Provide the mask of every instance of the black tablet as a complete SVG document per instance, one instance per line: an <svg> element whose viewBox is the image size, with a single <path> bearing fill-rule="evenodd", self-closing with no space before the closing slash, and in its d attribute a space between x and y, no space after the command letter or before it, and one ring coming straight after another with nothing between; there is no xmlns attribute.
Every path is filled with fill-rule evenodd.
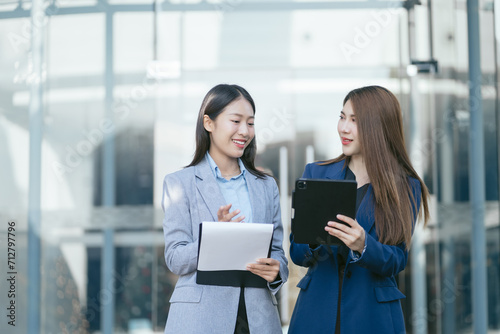
<svg viewBox="0 0 500 334"><path fill-rule="evenodd" d="M338 213L355 219L357 185L356 181L345 180L312 179L300 178L296 180L295 189L292 195L292 217L291 226L295 243L338 245L343 244L343 242L327 233L324 229L328 221L340 221L335 217Z"/></svg>

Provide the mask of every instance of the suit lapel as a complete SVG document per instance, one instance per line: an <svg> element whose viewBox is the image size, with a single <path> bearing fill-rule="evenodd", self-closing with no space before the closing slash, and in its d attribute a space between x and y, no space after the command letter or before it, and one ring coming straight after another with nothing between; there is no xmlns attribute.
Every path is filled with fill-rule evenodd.
<svg viewBox="0 0 500 334"><path fill-rule="evenodd" d="M260 182L258 178L252 174L247 170L246 176L246 180L252 209L253 223L267 223L264 221L265 217L265 212L266 204L264 182Z"/></svg>
<svg viewBox="0 0 500 334"><path fill-rule="evenodd" d="M199 164L195 166L196 186L199 192L210 212L212 216L213 221L218 221L217 212L220 207L221 206L225 205L225 201L215 178L208 162L205 157Z"/></svg>
<svg viewBox="0 0 500 334"><path fill-rule="evenodd" d="M366 193L357 211L364 214L358 216L364 218L357 221L366 231L370 231L370 230L374 224L374 203L372 202L373 194L373 189L370 183ZM345 176L347 168L344 168L344 163L337 163L332 165L325 174L325 178L330 179L336 179L341 180L345 179Z"/></svg>
<svg viewBox="0 0 500 334"><path fill-rule="evenodd" d="M337 163L330 165L331 167L326 171L325 176L326 179L330 179L339 180L345 179L346 168L344 168L344 163Z"/></svg>
<svg viewBox="0 0 500 334"><path fill-rule="evenodd" d="M359 217L364 219L359 219L358 222L366 231L370 231L370 230L374 224L375 220L374 204L372 200L373 196L373 189L371 184L370 184L362 201L359 206L358 211L360 213ZM358 218L358 214L356 215Z"/></svg>

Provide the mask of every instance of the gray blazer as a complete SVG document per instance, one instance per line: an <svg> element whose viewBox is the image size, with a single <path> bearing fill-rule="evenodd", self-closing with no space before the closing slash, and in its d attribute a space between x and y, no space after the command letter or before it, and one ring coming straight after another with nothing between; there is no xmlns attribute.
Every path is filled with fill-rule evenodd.
<svg viewBox="0 0 500 334"><path fill-rule="evenodd" d="M170 300L170 305L165 332L177 334L190 333L194 334L205 333L230 334L234 333L240 292L241 288L203 285L196 284L196 276L199 224L203 221L217 221L217 210L226 203L206 158L197 165L168 175L164 178L164 184L162 205L165 213L163 225L165 244L165 256L166 264L170 271L180 276ZM253 222L274 224L274 233L271 251L271 257L280 261L280 276L283 282L276 288L245 288L245 300L250 333L269 334L282 333L275 294L288 277L287 261L282 246L283 237L278 190L275 180L269 176L261 180L248 172L246 179L253 212Z"/></svg>

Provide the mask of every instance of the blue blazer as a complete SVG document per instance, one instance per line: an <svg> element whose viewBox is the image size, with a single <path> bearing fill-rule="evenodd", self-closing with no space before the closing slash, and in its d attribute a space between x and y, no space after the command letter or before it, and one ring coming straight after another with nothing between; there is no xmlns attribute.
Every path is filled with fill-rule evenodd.
<svg viewBox="0 0 500 334"><path fill-rule="evenodd" d="M226 204L206 157L199 164L165 176L162 206L165 213L163 223L165 246L165 258L167 267L179 277L170 300L170 308L164 333L183 334L215 333L226 334L234 334L240 293L240 287L200 285L196 284L196 277L199 225L202 221L218 221L217 212L219 207ZM278 188L274 179L270 177L261 179L249 173L246 177L253 214L253 222L274 224L274 231L270 257L280 261L281 286L270 288L244 288L245 300L250 333L274 334L282 332L275 294L288 277L287 260L282 247L283 235Z"/></svg>
<svg viewBox="0 0 500 334"><path fill-rule="evenodd" d="M375 212L372 186L370 184L357 212L356 221L366 230L366 249L358 261L353 262L350 252L345 267L341 297L340 328L341 333L352 334L381 333L385 334L396 333L406 333L400 301L404 296L397 287L395 276L404 269L407 263L408 254L404 243L394 246L385 245L379 242L374 223ZM308 267L308 271L298 284L300 290L289 326L289 334L316 333L334 333L337 313L339 283L337 255L338 246L328 246L322 245L313 250L308 245L295 243L293 233L290 237L290 256L293 262L300 266ZM321 179L345 179L344 160L337 163L323 166L313 163L307 165L303 177ZM419 209L420 205L421 190L419 181L410 177L410 183Z"/></svg>

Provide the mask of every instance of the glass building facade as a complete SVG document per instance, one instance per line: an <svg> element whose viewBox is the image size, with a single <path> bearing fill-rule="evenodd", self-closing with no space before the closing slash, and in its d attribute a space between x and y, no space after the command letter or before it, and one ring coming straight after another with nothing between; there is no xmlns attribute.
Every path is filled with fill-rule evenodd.
<svg viewBox="0 0 500 334"><path fill-rule="evenodd" d="M432 219L425 230L417 230L407 269L398 276L399 286L408 298L402 301L408 333L478 333L478 327L489 333L500 333L500 256L499 165L500 117L499 106L499 1L478 1L477 12L471 12L472 0L417 1L157 0L0 0L0 239L3 248L0 263L5 275L0 278L1 333L162 333L168 313L170 296L177 278L164 266L161 199L163 177L190 163L194 149L194 129L203 96L217 83L236 83L246 88L256 101L257 165L271 171L280 186L283 223L289 234L291 193L307 162L335 157L342 151L335 130L343 99L350 89L373 84L385 86L397 95L403 110L409 153L418 172L422 175L432 195ZM290 280L279 292L279 307L285 334L304 270L290 263ZM480 176L483 198L480 212L475 204L473 176ZM479 108L481 132L471 131ZM472 30L470 17L478 17L479 31ZM479 147L471 144L477 132L483 140ZM479 151L484 163L470 163ZM479 66L479 73L471 71L471 62ZM483 253L484 263L474 260Z"/></svg>

